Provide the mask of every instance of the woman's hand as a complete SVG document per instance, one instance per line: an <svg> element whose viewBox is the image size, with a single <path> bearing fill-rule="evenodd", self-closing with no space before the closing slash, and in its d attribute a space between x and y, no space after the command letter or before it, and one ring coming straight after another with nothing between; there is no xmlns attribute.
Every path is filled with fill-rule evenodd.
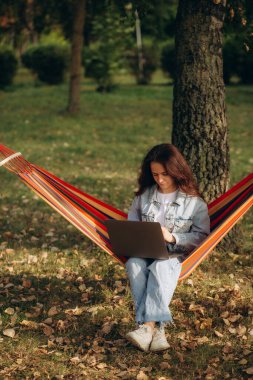
<svg viewBox="0 0 253 380"><path fill-rule="evenodd" d="M168 230L166 227L161 227L164 239L166 242L174 244L175 242L176 244L176 241L174 237Z"/></svg>

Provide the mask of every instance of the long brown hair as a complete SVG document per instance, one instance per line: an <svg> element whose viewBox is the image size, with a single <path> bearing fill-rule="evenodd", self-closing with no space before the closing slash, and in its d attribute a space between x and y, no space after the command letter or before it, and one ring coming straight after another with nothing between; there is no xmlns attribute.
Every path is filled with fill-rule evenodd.
<svg viewBox="0 0 253 380"><path fill-rule="evenodd" d="M142 162L140 174L138 178L138 183L139 187L135 194L140 196L148 188L152 186L156 183L153 177L150 166L151 162L157 162L163 165L165 169L169 176L173 178L177 186L181 191L193 196L200 196L196 181L190 168L186 161L178 149L172 144L164 143L155 146L147 153Z"/></svg>

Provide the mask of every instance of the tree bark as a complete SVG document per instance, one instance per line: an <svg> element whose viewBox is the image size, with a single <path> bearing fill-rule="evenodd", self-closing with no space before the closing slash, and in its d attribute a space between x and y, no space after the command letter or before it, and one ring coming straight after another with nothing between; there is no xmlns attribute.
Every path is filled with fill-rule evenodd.
<svg viewBox="0 0 253 380"><path fill-rule="evenodd" d="M229 185L229 153L228 136L225 103L225 90L223 78L222 41L223 36L222 31L226 7L226 0L222 0L217 4L211 0L179 0L178 12L177 12L175 45L176 49L176 75L174 87L173 116L173 124L172 141L181 151L190 165L197 179L201 193L206 201L210 202L226 191Z"/></svg>
<svg viewBox="0 0 253 380"><path fill-rule="evenodd" d="M69 96L69 100L67 110L68 112L73 114L78 112L80 108L80 93L81 71L81 59L83 43L83 33L85 16L85 12L86 0L75 0L74 5L74 13L73 30L72 41L71 54L70 77Z"/></svg>

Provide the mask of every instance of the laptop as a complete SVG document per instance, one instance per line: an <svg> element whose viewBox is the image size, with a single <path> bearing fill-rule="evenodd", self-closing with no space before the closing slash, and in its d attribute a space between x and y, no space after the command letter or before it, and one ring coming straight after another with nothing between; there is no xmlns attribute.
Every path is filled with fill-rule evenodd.
<svg viewBox="0 0 253 380"><path fill-rule="evenodd" d="M108 233L113 252L118 256L133 257L160 259L168 259L169 255L159 222L154 222L128 221L108 220L104 222L104 223L107 228Z"/></svg>

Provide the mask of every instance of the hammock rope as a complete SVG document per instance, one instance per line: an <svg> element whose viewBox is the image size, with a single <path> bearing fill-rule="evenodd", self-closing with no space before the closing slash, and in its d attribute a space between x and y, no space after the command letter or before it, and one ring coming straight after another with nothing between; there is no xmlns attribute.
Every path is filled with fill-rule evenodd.
<svg viewBox="0 0 253 380"><path fill-rule="evenodd" d="M126 220L127 214L105 203L67 183L40 167L30 163L24 159L21 153L17 153L3 145L0 145L0 165L17 175L23 183L27 186L85 235L101 248L112 256L119 262L123 264L128 260L124 257L117 257L112 250L111 247L104 221L109 219ZM209 214L211 222L211 234L182 262L182 268L179 280L187 278L193 271L207 256L238 221L249 209L253 203L253 172L225 193L208 205Z"/></svg>

